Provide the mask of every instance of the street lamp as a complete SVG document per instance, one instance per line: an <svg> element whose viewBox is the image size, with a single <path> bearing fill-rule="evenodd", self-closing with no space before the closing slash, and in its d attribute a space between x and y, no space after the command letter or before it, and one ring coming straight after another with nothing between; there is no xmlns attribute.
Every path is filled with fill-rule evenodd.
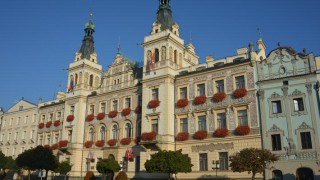
<svg viewBox="0 0 320 180"><path fill-rule="evenodd" d="M214 159L212 162L213 166L212 169L214 170L215 168L216 172L216 178L217 176L217 172L219 168L220 170L220 161L218 160L215 161ZM214 167L214 165L215 165L215 166Z"/></svg>

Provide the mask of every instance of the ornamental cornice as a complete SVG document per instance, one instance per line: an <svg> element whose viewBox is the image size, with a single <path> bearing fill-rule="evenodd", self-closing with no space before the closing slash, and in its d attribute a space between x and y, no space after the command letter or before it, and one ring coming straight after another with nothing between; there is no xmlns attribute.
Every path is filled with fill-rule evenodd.
<svg viewBox="0 0 320 180"><path fill-rule="evenodd" d="M300 130L313 129L311 127L304 122L296 129Z"/></svg>

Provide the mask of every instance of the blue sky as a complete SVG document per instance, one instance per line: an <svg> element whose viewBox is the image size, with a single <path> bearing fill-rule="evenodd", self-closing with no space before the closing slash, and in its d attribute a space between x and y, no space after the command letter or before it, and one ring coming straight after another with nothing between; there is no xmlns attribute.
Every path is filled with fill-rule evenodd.
<svg viewBox="0 0 320 180"><path fill-rule="evenodd" d="M84 25L89 19L90 7L94 14L93 20L96 26L95 39L95 46L98 56L99 63L103 65L105 71L112 62L116 53L119 40L122 48L121 52L131 59L141 61L143 56L143 49L136 44L143 42L144 36L149 34L152 24L155 19L158 6L158 0L67 0L46 1L42 0L12 0L1 2L0 11L0 63L0 106L6 110L23 97L27 100L36 103L41 96L45 100L52 100L59 89L65 90L67 82L67 72L63 70L72 62L75 53L80 47L84 32ZM238 47L247 47L250 41L255 42L259 36L257 28L261 28L262 36L267 46L268 52L277 47L278 42L286 46L290 46L299 52L304 48L316 55L320 55L320 0L270 0L266 1L252 0L170 0L174 18L180 27L180 35L187 43L191 38L202 63L207 55L213 55L216 59L235 54Z"/></svg>

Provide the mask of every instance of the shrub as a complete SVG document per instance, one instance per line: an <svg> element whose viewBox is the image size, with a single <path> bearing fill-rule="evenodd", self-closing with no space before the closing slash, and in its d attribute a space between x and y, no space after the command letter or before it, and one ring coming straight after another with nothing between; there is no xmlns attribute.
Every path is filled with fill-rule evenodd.
<svg viewBox="0 0 320 180"><path fill-rule="evenodd" d="M58 143L54 143L56 144L52 144L51 148L52 150L56 150L58 147Z"/></svg>
<svg viewBox="0 0 320 180"><path fill-rule="evenodd" d="M38 128L40 129L44 128L44 123L42 122L38 124Z"/></svg>
<svg viewBox="0 0 320 180"><path fill-rule="evenodd" d="M188 139L189 137L189 133L187 132L179 132L176 136L176 140L179 141L184 141Z"/></svg>
<svg viewBox="0 0 320 180"><path fill-rule="evenodd" d="M61 140L61 142L60 140L58 144L60 148L66 147L68 145L68 141L66 140Z"/></svg>
<svg viewBox="0 0 320 180"><path fill-rule="evenodd" d="M129 145L131 142L131 138L122 138L120 141L121 144L124 145Z"/></svg>
<svg viewBox="0 0 320 180"><path fill-rule="evenodd" d="M105 113L103 112L99 113L98 112L97 119L100 120L101 120L105 118Z"/></svg>
<svg viewBox="0 0 320 180"><path fill-rule="evenodd" d="M243 97L247 95L247 90L244 88L239 88L241 89L237 89L233 92L233 96L236 98L238 98Z"/></svg>
<svg viewBox="0 0 320 180"><path fill-rule="evenodd" d="M73 121L74 119L74 115L68 115L66 120L69 122Z"/></svg>
<svg viewBox="0 0 320 180"><path fill-rule="evenodd" d="M215 130L214 135L214 136L219 137L226 137L228 134L229 133L227 128L219 128Z"/></svg>
<svg viewBox="0 0 320 180"><path fill-rule="evenodd" d="M108 115L109 118L113 118L116 117L118 112L116 111L110 111Z"/></svg>
<svg viewBox="0 0 320 180"><path fill-rule="evenodd" d="M117 140L115 139L111 139L107 141L107 144L110 146L115 146L117 142Z"/></svg>
<svg viewBox="0 0 320 180"><path fill-rule="evenodd" d="M120 172L119 172L115 179L116 180L128 180L127 174L123 171L122 171Z"/></svg>
<svg viewBox="0 0 320 180"><path fill-rule="evenodd" d="M88 148L92 147L93 143L92 141L86 141L84 144L85 147Z"/></svg>
<svg viewBox="0 0 320 180"><path fill-rule="evenodd" d="M235 130L236 134L239 135L243 136L244 135L248 135L250 132L250 127L247 125L242 125L238 126Z"/></svg>
<svg viewBox="0 0 320 180"><path fill-rule="evenodd" d="M89 122L93 120L94 119L94 115L93 114L89 114L88 116L87 114L86 120Z"/></svg>
<svg viewBox="0 0 320 180"><path fill-rule="evenodd" d="M55 128L56 127L60 126L61 123L60 120L55 120L53 124L54 124Z"/></svg>
<svg viewBox="0 0 320 180"><path fill-rule="evenodd" d="M197 131L194 135L194 139L196 139L201 140L207 138L207 131L205 130L201 130Z"/></svg>
<svg viewBox="0 0 320 180"><path fill-rule="evenodd" d="M149 108L155 108L159 106L160 105L160 101L158 100L151 100L150 102L149 100L148 107Z"/></svg>
<svg viewBox="0 0 320 180"><path fill-rule="evenodd" d="M141 140L146 141L150 141L155 140L156 136L156 132L152 131L153 132L146 132L142 133L141 138Z"/></svg>
<svg viewBox="0 0 320 180"><path fill-rule="evenodd" d="M219 102L223 101L226 97L226 93L224 92L218 92L214 94L213 98L212 98L214 102Z"/></svg>
<svg viewBox="0 0 320 180"><path fill-rule="evenodd" d="M124 108L122 111L122 115L125 116L129 115L131 113L131 109L129 108Z"/></svg>
<svg viewBox="0 0 320 180"><path fill-rule="evenodd" d="M179 99L176 104L177 107L179 108L186 107L187 106L189 102L188 99Z"/></svg>
<svg viewBox="0 0 320 180"><path fill-rule="evenodd" d="M198 105L203 104L206 102L206 96L204 95L199 95L201 96L196 96L194 99L194 103L193 101L194 105Z"/></svg>
<svg viewBox="0 0 320 180"><path fill-rule="evenodd" d="M142 106L137 106L135 109L135 113L140 114L142 110L141 107Z"/></svg>
<svg viewBox="0 0 320 180"><path fill-rule="evenodd" d="M52 124L52 121L48 121L46 124L46 128L50 128Z"/></svg>
<svg viewBox="0 0 320 180"><path fill-rule="evenodd" d="M105 141L103 140L98 140L97 142L96 140L95 146L99 147L103 147L105 143Z"/></svg>

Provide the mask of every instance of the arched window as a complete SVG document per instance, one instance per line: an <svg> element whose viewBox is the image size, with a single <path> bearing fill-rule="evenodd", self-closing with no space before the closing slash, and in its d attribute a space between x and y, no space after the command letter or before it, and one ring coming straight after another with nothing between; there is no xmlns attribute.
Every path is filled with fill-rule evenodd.
<svg viewBox="0 0 320 180"><path fill-rule="evenodd" d="M299 180L314 180L314 175L312 174L314 174L312 169L304 167L300 167L302 168L297 169L296 174L296 178Z"/></svg>
<svg viewBox="0 0 320 180"><path fill-rule="evenodd" d="M158 62L159 60L159 49L156 48L155 51L155 62Z"/></svg>
<svg viewBox="0 0 320 180"><path fill-rule="evenodd" d="M115 156L113 154L109 154L108 159L112 159L115 160Z"/></svg>
<svg viewBox="0 0 320 180"><path fill-rule="evenodd" d="M164 46L162 46L161 51L161 61L165 61L166 59L166 47Z"/></svg>
<svg viewBox="0 0 320 180"><path fill-rule="evenodd" d="M117 125L113 125L112 130L112 139L118 139L118 126Z"/></svg>
<svg viewBox="0 0 320 180"><path fill-rule="evenodd" d="M90 75L89 84L90 87L94 86L93 85L93 75Z"/></svg>
<svg viewBox="0 0 320 180"><path fill-rule="evenodd" d="M94 129L92 128L89 129L88 140L93 142L94 140Z"/></svg>
<svg viewBox="0 0 320 180"><path fill-rule="evenodd" d="M78 83L78 74L75 74L75 85L79 84Z"/></svg>
<svg viewBox="0 0 320 180"><path fill-rule="evenodd" d="M278 170L273 170L272 173L272 178L276 180L283 180L283 178L282 171Z"/></svg>
<svg viewBox="0 0 320 180"><path fill-rule="evenodd" d="M177 62L178 56L177 58L178 54L177 56L177 50L174 50L174 62L177 63Z"/></svg>
<svg viewBox="0 0 320 180"><path fill-rule="evenodd" d="M106 129L103 125L100 129L100 140L105 140L105 136L106 138L105 134L106 135L105 131L106 133Z"/></svg>
<svg viewBox="0 0 320 180"><path fill-rule="evenodd" d="M130 123L126 123L125 128L125 137L127 138L131 138L131 130L132 128Z"/></svg>

